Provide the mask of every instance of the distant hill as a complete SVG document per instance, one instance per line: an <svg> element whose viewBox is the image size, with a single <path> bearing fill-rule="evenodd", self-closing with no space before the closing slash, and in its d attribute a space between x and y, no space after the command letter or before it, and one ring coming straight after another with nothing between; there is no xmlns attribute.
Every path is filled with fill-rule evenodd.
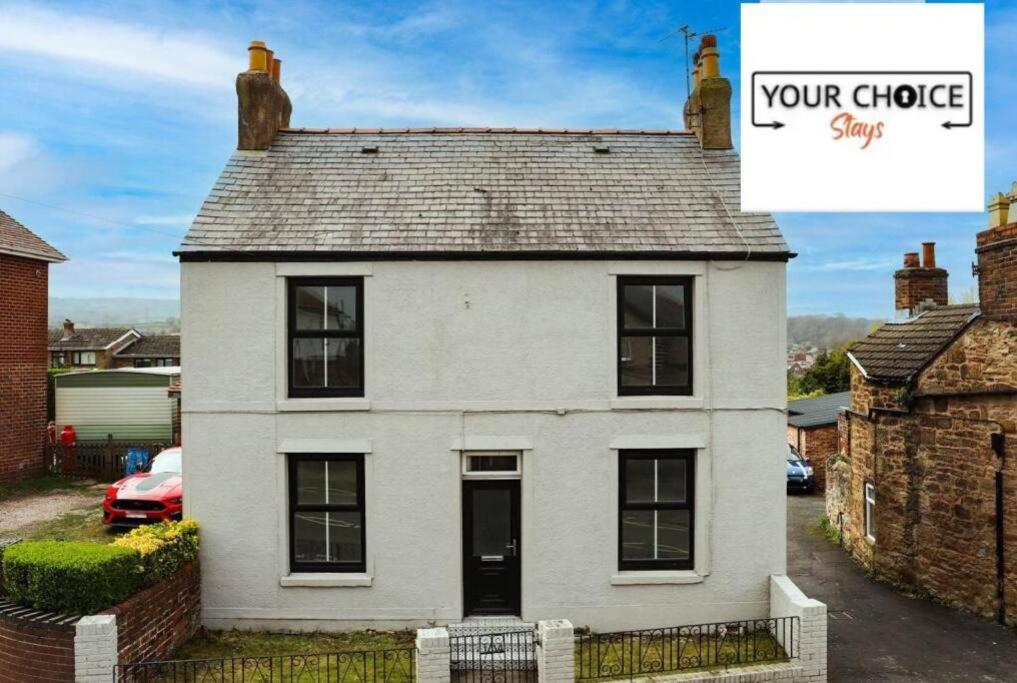
<svg viewBox="0 0 1017 683"><path fill-rule="evenodd" d="M821 349L834 349L848 342L857 340L866 336L874 326L881 324L882 320L859 318L849 318L841 314L834 315L805 315L788 317L788 347L798 344L813 345Z"/></svg>
<svg viewBox="0 0 1017 683"><path fill-rule="evenodd" d="M49 302L49 327L58 328L67 317L73 320L77 325L91 327L135 326L141 331L151 333L179 331L180 303L178 299L160 299L123 297L113 298L76 298L50 297Z"/></svg>

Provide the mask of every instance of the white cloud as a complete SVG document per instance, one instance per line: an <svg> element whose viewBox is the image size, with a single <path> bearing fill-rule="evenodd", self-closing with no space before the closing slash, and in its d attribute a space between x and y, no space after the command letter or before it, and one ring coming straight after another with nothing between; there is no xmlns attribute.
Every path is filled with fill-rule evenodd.
<svg viewBox="0 0 1017 683"><path fill-rule="evenodd" d="M74 173L79 165L75 162L64 165L53 159L34 137L20 133L0 132L0 191L10 195L30 194L36 196L62 184L67 178L69 170Z"/></svg>
<svg viewBox="0 0 1017 683"><path fill-rule="evenodd" d="M860 272L884 270L894 268L895 261L876 259L858 258L858 259L835 261L829 261L803 265L803 269L826 271L856 271Z"/></svg>
<svg viewBox="0 0 1017 683"><path fill-rule="evenodd" d="M191 32L164 30L142 25L42 9L22 4L0 5L0 49L52 59L76 67L91 67L129 73L201 88L221 88L223 83L228 83L243 65L242 56L228 53L209 40Z"/></svg>
<svg viewBox="0 0 1017 683"><path fill-rule="evenodd" d="M134 218L132 222L137 225L154 226L189 227L195 218L194 214L183 213L185 214L161 215L144 215Z"/></svg>

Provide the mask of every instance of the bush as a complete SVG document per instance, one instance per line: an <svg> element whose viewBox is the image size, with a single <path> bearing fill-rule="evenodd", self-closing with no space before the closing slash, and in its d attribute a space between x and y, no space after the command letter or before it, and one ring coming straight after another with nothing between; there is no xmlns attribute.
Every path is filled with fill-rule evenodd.
<svg viewBox="0 0 1017 683"><path fill-rule="evenodd" d="M4 583L10 599L17 604L69 614L90 614L103 610L128 598L140 589L140 557L137 551L127 548L84 542L50 541L23 541L6 549L3 556L3 569Z"/></svg>
<svg viewBox="0 0 1017 683"><path fill-rule="evenodd" d="M180 522L169 522L139 527L114 541L113 546L137 552L141 558L141 581L146 585L152 585L172 576L186 563L197 558L199 546L197 521L188 519Z"/></svg>

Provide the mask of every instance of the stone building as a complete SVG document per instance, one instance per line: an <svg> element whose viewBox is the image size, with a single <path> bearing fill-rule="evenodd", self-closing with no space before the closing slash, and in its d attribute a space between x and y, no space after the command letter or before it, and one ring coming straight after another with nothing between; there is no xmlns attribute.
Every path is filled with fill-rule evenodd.
<svg viewBox="0 0 1017 683"><path fill-rule="evenodd" d="M919 266L916 254L905 254L905 267L895 275L897 309L911 317L884 325L852 349L851 405L839 415L840 456L828 465L827 513L833 523L840 526L845 547L877 575L912 590L1012 625L1017 623L1017 467L1014 460L1017 425L1017 255L1017 183L1009 196L997 194L990 205L989 228L977 235L979 305L946 305L946 272L935 267L934 244L925 244L925 261Z"/></svg>

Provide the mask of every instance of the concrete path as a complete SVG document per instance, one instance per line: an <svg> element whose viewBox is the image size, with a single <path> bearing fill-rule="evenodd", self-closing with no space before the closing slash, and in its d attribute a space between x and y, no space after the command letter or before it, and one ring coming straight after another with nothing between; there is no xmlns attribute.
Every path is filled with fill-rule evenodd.
<svg viewBox="0 0 1017 683"><path fill-rule="evenodd" d="M873 581L837 546L827 541L817 522L825 510L821 496L789 496L787 533L788 549L788 573L805 594L827 603L829 613L829 680L833 682L856 681L1017 681L1017 632L987 620L925 600L908 598L886 585Z"/></svg>

